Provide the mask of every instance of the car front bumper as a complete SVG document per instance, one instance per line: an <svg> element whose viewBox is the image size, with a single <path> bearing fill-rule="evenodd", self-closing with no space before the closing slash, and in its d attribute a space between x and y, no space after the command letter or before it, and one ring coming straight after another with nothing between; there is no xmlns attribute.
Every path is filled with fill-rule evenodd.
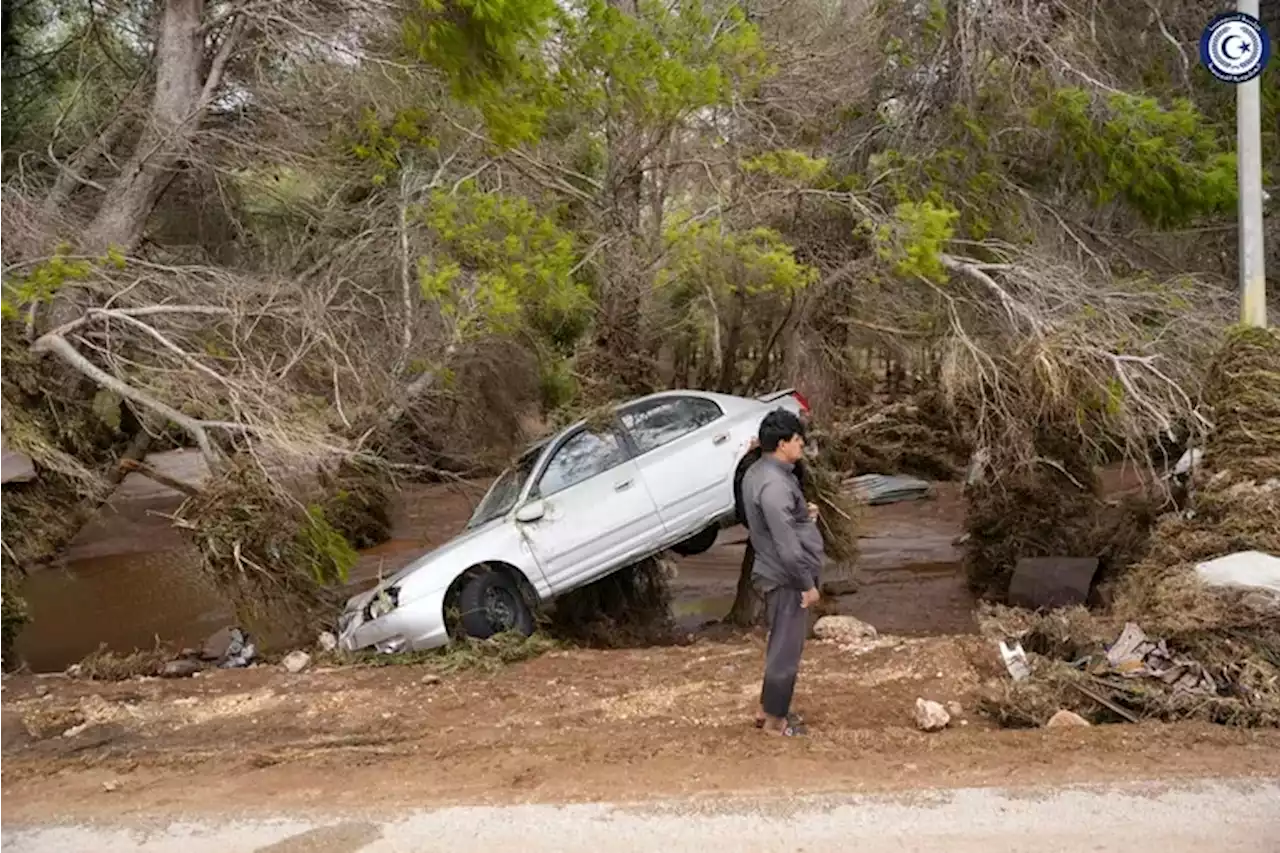
<svg viewBox="0 0 1280 853"><path fill-rule="evenodd" d="M356 607L350 607L343 613L340 621L339 646L343 651L355 651L370 648L386 653L426 650L446 645L449 641L443 610L445 590L442 590L400 605L390 612L371 620L366 618L364 600Z"/></svg>

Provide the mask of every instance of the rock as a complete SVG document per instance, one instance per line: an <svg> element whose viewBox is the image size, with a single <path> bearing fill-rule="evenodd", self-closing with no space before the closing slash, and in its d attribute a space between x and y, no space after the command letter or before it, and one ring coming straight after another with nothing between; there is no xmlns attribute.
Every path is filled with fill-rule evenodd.
<svg viewBox="0 0 1280 853"><path fill-rule="evenodd" d="M34 692L37 697L43 698L49 695L50 689L47 685L41 684L37 684L34 688Z"/></svg>
<svg viewBox="0 0 1280 853"><path fill-rule="evenodd" d="M921 698L917 698L915 708L916 723L921 730L928 732L943 730L950 722L950 716L945 708L939 703Z"/></svg>
<svg viewBox="0 0 1280 853"><path fill-rule="evenodd" d="M331 632L326 631L320 634L317 641L317 645L321 651L326 653L334 651L337 647L337 637Z"/></svg>
<svg viewBox="0 0 1280 853"><path fill-rule="evenodd" d="M119 787L118 781L112 780L103 783L103 790L107 793L115 792Z"/></svg>
<svg viewBox="0 0 1280 853"><path fill-rule="evenodd" d="M297 650L290 653L283 659L281 664L284 669L291 673L296 674L301 672L307 668L311 662L311 656L305 651Z"/></svg>
<svg viewBox="0 0 1280 853"><path fill-rule="evenodd" d="M951 700L946 705L946 709L951 717L958 717L963 716L964 713L962 705L957 701Z"/></svg>
<svg viewBox="0 0 1280 853"><path fill-rule="evenodd" d="M87 722L74 725L67 729L62 734L62 738L73 738L85 731L89 727L90 723Z"/></svg>
<svg viewBox="0 0 1280 853"><path fill-rule="evenodd" d="M1045 728L1049 729L1072 728L1089 727L1092 725L1081 716L1069 710L1063 709L1056 712L1047 723Z"/></svg>
<svg viewBox="0 0 1280 853"><path fill-rule="evenodd" d="M167 662L164 666L161 672L161 676L165 678L183 678L193 676L201 670L203 665L201 661L192 659L186 659L185 658Z"/></svg>
<svg viewBox="0 0 1280 853"><path fill-rule="evenodd" d="M442 681L440 676L435 674L426 674L420 681L421 684L426 685L439 685Z"/></svg>
<svg viewBox="0 0 1280 853"><path fill-rule="evenodd" d="M819 618L814 625L814 635L821 640L828 640L844 643L867 640L874 640L878 638L878 632L874 627L853 617L832 615Z"/></svg>
<svg viewBox="0 0 1280 853"><path fill-rule="evenodd" d="M24 483L35 479L37 475L34 462L29 455L5 447L0 454L0 482L7 483Z"/></svg>
<svg viewBox="0 0 1280 853"><path fill-rule="evenodd" d="M237 637L235 633L238 629L231 627L226 627L214 632L204 643L199 654L204 660L213 661L220 661L227 657L230 648Z"/></svg>

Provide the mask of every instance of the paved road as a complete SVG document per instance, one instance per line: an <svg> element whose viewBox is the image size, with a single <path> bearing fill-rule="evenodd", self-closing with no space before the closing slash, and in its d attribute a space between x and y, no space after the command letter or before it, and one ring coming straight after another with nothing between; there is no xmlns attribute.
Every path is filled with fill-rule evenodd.
<svg viewBox="0 0 1280 853"><path fill-rule="evenodd" d="M1279 780L1077 788L1022 792L985 790L919 791L907 795L810 798L777 801L723 799L638 806L589 805L449 808L390 817L205 819L126 828L97 825L27 828L3 827L4 853L355 853L414 853L507 850L528 853L735 851L857 851L861 853L1085 853L1277 853L1280 849L1280 784Z"/></svg>

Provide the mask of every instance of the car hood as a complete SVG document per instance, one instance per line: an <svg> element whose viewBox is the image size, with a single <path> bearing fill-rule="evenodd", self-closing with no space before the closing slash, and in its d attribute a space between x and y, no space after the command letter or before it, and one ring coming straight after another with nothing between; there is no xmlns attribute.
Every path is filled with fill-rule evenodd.
<svg viewBox="0 0 1280 853"><path fill-rule="evenodd" d="M457 571L451 558L464 552L488 538L499 533L507 522L507 518L499 518L473 529L464 531L442 545L418 557L402 569L373 588L349 599L347 609L362 607L379 592L394 586L401 587L403 593L405 582L412 576L419 576L427 583L417 593L424 594L434 590L429 578L433 568L438 567L443 571L440 586L452 580Z"/></svg>

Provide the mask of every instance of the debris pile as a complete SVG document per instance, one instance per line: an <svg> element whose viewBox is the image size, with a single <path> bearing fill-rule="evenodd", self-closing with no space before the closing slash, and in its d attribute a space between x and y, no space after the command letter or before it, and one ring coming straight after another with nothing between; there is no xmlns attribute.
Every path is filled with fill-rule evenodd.
<svg viewBox="0 0 1280 853"><path fill-rule="evenodd" d="M992 640L1019 639L1032 660L1030 677L1004 680L989 687L982 708L1006 726L1042 725L1060 709L1072 710L1094 723L1143 719L1199 719L1240 726L1280 726L1280 607L1265 578L1252 586L1240 575L1247 563L1270 577L1271 558L1280 556L1280 334L1267 329L1234 330L1212 367L1206 397L1212 406L1214 429L1205 445L1203 464L1194 477L1191 510L1165 515L1152 533L1145 556L1117 574L1109 612L1095 617L1080 608L1048 614L1019 614L1004 608L988 608L980 620ZM1230 557L1232 585L1221 585L1205 567Z"/></svg>
<svg viewBox="0 0 1280 853"><path fill-rule="evenodd" d="M885 404L878 402L845 412L833 420L833 425L823 437L823 446L838 469L858 474L872 473L888 475L905 474L918 476L928 480L955 480L963 473L970 450L954 428L946 413L947 409L942 401L923 396L920 400Z"/></svg>
<svg viewBox="0 0 1280 853"><path fill-rule="evenodd" d="M210 636L199 649L186 649L176 656L172 650L159 643L151 650L136 649L127 653L113 652L103 645L67 670L67 676L98 681L120 681L143 677L185 678L212 667L227 669L247 667L256 660L257 650L251 637L240 628L230 627L221 629Z"/></svg>
<svg viewBox="0 0 1280 853"><path fill-rule="evenodd" d="M547 621L547 631L557 638L591 647L610 648L670 644L675 638L675 628L670 609L671 599L670 580L674 573L674 566L660 557L652 557L630 568L619 570L557 599Z"/></svg>
<svg viewBox="0 0 1280 853"><path fill-rule="evenodd" d="M314 630L336 610L336 585L344 582L358 555L349 543L329 522L320 503L305 504L265 473L257 459L235 458L210 478L205 485L178 510L176 523L190 534L200 553L203 578L232 603L241 622L269 641L284 642L314 636Z"/></svg>

